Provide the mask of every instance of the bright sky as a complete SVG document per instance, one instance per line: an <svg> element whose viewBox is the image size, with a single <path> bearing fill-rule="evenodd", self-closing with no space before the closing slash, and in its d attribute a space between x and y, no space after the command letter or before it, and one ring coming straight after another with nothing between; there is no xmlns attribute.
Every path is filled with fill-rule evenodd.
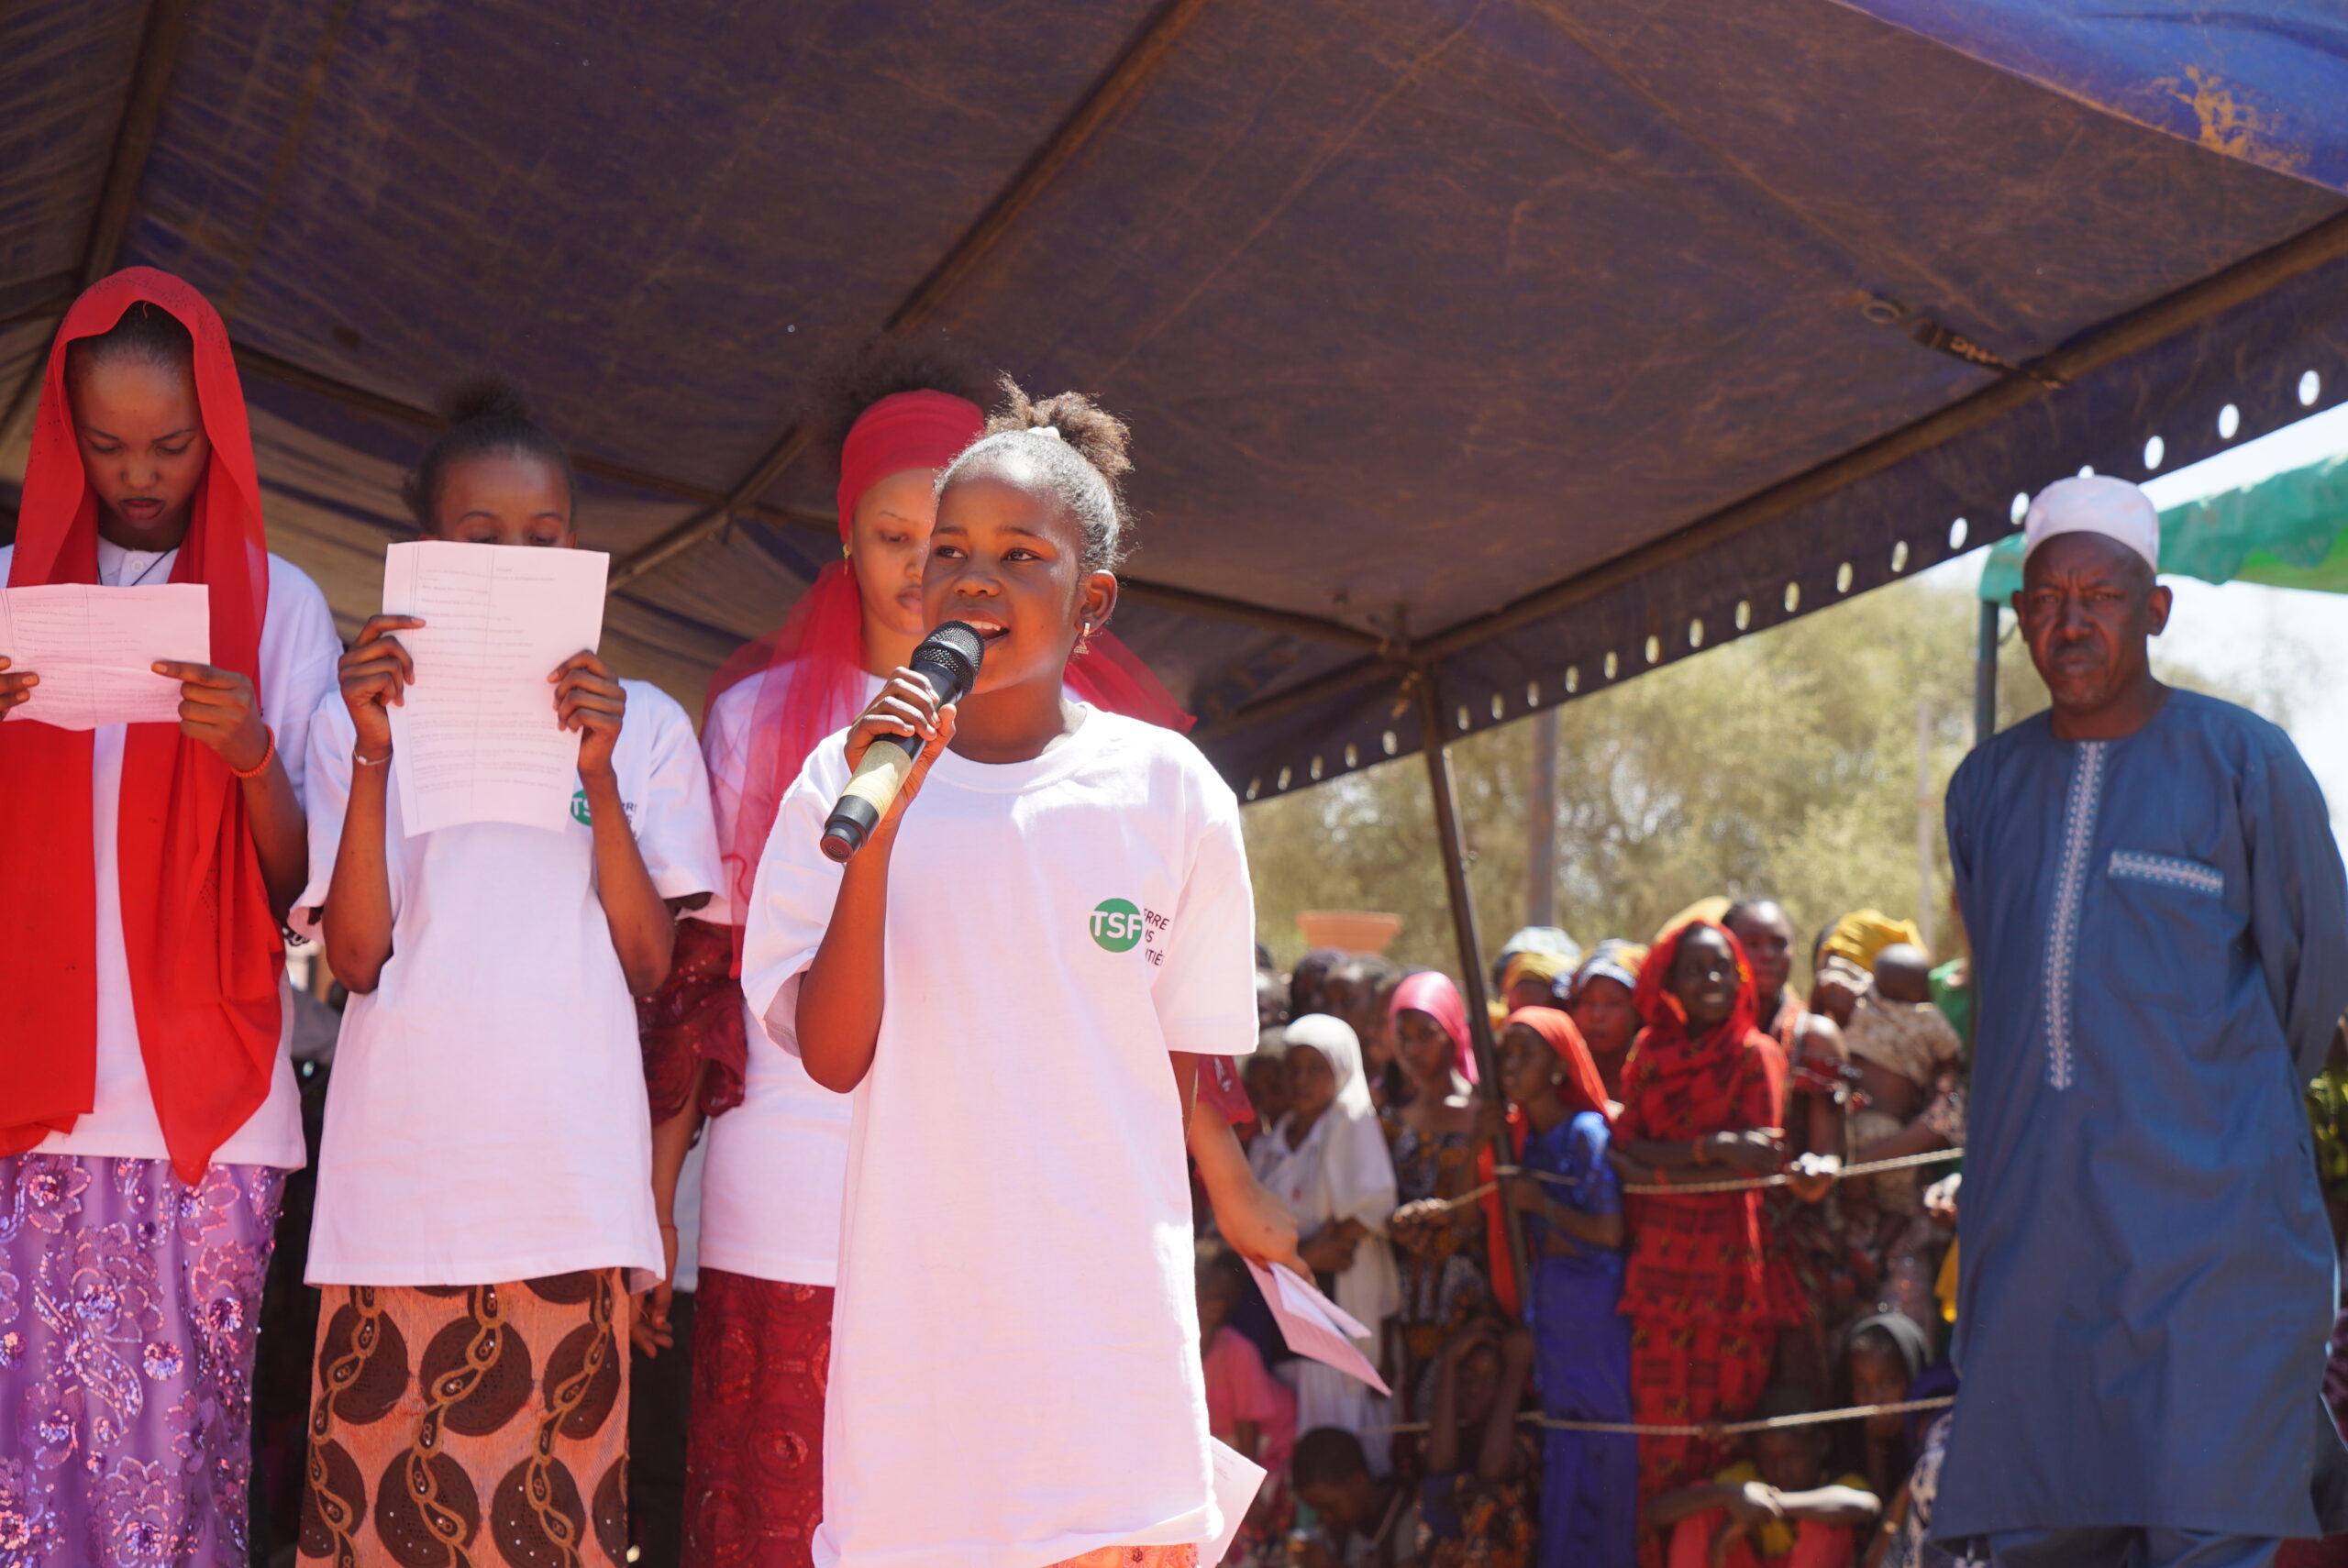
<svg viewBox="0 0 2348 1568"><path fill-rule="evenodd" d="M2211 585L2188 578L2168 577L2176 604L2160 647L2165 655L2246 690L2275 693L2289 709L2287 728L2325 790L2337 830L2348 835L2348 597L2240 583ZM2188 467L2154 478L2143 486L2156 505L2165 508L2247 484L2348 451L2348 404L2343 404ZM1933 569L1934 572L1969 585L1977 581L1983 557L1976 552Z"/></svg>

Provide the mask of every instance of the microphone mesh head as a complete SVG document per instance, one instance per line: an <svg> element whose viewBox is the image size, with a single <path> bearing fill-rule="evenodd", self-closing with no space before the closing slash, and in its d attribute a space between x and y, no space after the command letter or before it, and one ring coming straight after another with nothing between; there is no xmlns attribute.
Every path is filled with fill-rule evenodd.
<svg viewBox="0 0 2348 1568"><path fill-rule="evenodd" d="M941 702L956 701L973 686L984 656L984 641L974 628L960 621L948 621L928 634L914 653L910 666L928 678Z"/></svg>

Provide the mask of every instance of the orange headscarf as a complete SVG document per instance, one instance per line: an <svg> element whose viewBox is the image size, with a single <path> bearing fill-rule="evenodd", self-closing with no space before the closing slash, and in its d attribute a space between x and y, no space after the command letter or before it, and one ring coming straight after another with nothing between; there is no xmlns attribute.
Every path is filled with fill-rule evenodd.
<svg viewBox="0 0 2348 1568"><path fill-rule="evenodd" d="M282 951L238 785L216 752L163 723L129 725L124 750L117 824L121 916L137 1028L150 1091L174 1171L194 1182L214 1153L266 1099L280 1032ZM267 606L268 566L260 502L244 402L223 322L195 288L155 269L131 268L95 283L72 306L52 344L32 437L8 586L97 582L98 500L84 473L65 381L69 345L111 330L133 304L146 301L177 318L194 338L194 382L211 453L170 580L208 587L213 664L259 680L259 641ZM94 1108L96 1010L92 736L20 719L0 723L0 946L21 982L0 1016L0 1154L27 1151Z"/></svg>
<svg viewBox="0 0 2348 1568"><path fill-rule="evenodd" d="M1555 1008L1529 1007L1513 1010L1503 1021L1502 1030L1522 1023L1543 1037L1566 1071L1561 1094L1572 1111L1593 1110L1611 1122L1611 1106L1601 1077L1589 1049L1569 1015Z"/></svg>
<svg viewBox="0 0 2348 1568"><path fill-rule="evenodd" d="M1569 1016L1556 1009L1534 1007L1516 1010L1502 1020L1500 1032L1521 1022L1541 1035L1566 1069L1563 1095L1574 1111L1593 1110L1611 1123L1611 1107L1601 1077L1585 1042ZM1505 1231L1506 1222L1498 1193L1487 1193L1479 1202L1486 1220L1487 1267L1496 1300L1511 1317L1520 1315L1521 1297ZM1521 1160L1530 1132L1530 1122L1520 1109L1511 1106L1508 1120L1511 1146ZM1493 1182L1498 1169L1489 1143L1478 1148L1479 1184Z"/></svg>

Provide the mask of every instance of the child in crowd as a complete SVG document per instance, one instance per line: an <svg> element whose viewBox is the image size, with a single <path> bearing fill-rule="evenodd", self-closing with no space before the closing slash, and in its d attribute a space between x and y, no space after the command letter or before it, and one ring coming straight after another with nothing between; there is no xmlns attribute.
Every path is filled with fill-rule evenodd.
<svg viewBox="0 0 2348 1568"><path fill-rule="evenodd" d="M1623 1071L1640 1023L1634 998L1646 949L1623 940L1611 938L1599 942L1585 956L1573 976L1565 1005L1589 1051L1611 1099L1621 1101Z"/></svg>
<svg viewBox="0 0 2348 1568"><path fill-rule="evenodd" d="M1892 1310L1864 1319L1852 1327L1845 1341L1843 1380L1852 1407L1896 1405L1908 1399L1933 1360L1932 1348L1923 1330L1903 1313ZM1876 1414L1853 1427L1852 1468L1864 1474L1877 1496L1892 1496L1908 1474L1913 1457L1909 1452L1910 1423L1902 1413Z"/></svg>
<svg viewBox="0 0 2348 1568"><path fill-rule="evenodd" d="M1523 1008L1553 1006L1558 983L1568 979L1582 961L1582 950L1567 931L1554 926L1526 926L1511 934L1491 963L1493 1021L1497 1027L1511 1013Z"/></svg>
<svg viewBox="0 0 2348 1568"><path fill-rule="evenodd" d="M1843 1036L1857 1075L1860 1108L1848 1116L1852 1159L1860 1163L1902 1157L1962 1145L1965 1133L1964 1095L1959 1072L1960 1037L1930 997L1930 957L1915 945L1898 942L1883 947L1874 959L1874 970L1855 984ZM1925 1213L1921 1191L1933 1174L1922 1166L1884 1172L1847 1185L1845 1198L1855 1221L1866 1224L1884 1261L1880 1299L1901 1309L1928 1329L1936 1320L1933 1276L1951 1235Z"/></svg>
<svg viewBox="0 0 2348 1568"><path fill-rule="evenodd" d="M1329 988L1334 972L1346 962L1348 955L1336 948L1318 948L1308 951L1292 968L1290 975L1289 1015L1293 1020L1314 1014L1332 1013Z"/></svg>
<svg viewBox="0 0 2348 1568"><path fill-rule="evenodd" d="M1755 986L1735 941L1722 926L1700 920L1677 927L1656 944L1642 967L1637 999L1645 1023L1626 1072L1611 1157L1626 1186L1696 1185L1772 1174L1781 1164L1784 1058L1777 1043L1755 1027ZM1771 1286L1758 1190L1633 1197L1629 1212L1631 1243L1622 1308L1633 1324L1632 1375L1636 1419L1642 1423L1684 1425L1723 1419L1757 1398L1768 1382L1776 1329L1786 1310ZM1650 1438L1640 1442L1641 1491L1646 1498L1708 1473L1719 1463L1716 1445L1704 1438ZM1658 1552L1651 1534L1641 1549L1651 1568Z"/></svg>
<svg viewBox="0 0 2348 1568"><path fill-rule="evenodd" d="M1426 1568L1532 1568L1541 1465L1540 1444L1518 1415L1534 1360L1533 1335L1522 1327L1503 1332L1491 1319L1479 1319L1446 1345L1437 1358L1423 1476L1419 1488L1419 1562Z"/></svg>
<svg viewBox="0 0 2348 1568"><path fill-rule="evenodd" d="M1234 1547L1243 1560L1259 1555L1282 1531L1287 1500L1286 1474L1297 1438L1297 1402L1293 1391L1268 1373L1260 1352L1230 1320L1252 1286L1244 1261L1227 1246L1202 1242L1197 1270L1197 1296L1209 1424L1213 1436L1268 1472Z"/></svg>
<svg viewBox="0 0 2348 1568"><path fill-rule="evenodd" d="M1374 1334L1401 1304L1398 1278L1386 1231L1397 1204L1394 1167L1368 1095L1356 1036L1345 1022L1329 1015L1307 1015L1286 1027L1290 1113L1252 1146L1249 1159L1258 1179L1290 1209L1303 1238L1300 1250L1325 1293ZM1368 1430L1383 1422L1382 1407L1364 1383L1333 1367L1309 1361L1297 1363L1301 1423L1307 1429L1329 1425L1362 1434L1372 1463L1383 1473L1390 1446L1384 1436ZM1368 1340L1357 1347L1375 1363L1380 1347Z"/></svg>
<svg viewBox="0 0 2348 1568"><path fill-rule="evenodd" d="M1259 961L1256 975L1258 1023L1261 1030L1276 1029L1287 1021L1288 995L1287 988L1277 971L1267 963Z"/></svg>
<svg viewBox="0 0 2348 1568"><path fill-rule="evenodd" d="M1444 1345L1474 1318L1492 1309L1493 1293L1486 1264L1486 1220L1480 1204L1455 1202L1479 1183L1478 1153L1490 1143L1481 1109L1493 1105L1474 1093L1479 1075L1464 1001L1451 978L1425 970L1403 978L1390 1003L1391 1027L1412 1096L1383 1115L1401 1202L1390 1227L1401 1293L1397 1326L1406 1387L1413 1396Z"/></svg>
<svg viewBox="0 0 2348 1568"><path fill-rule="evenodd" d="M687 715L655 686L614 679L593 650L581 650L548 674L548 707L578 739L579 805L559 827L479 822L411 834L403 825L389 712L419 674L397 634L426 623L397 614L371 616L340 665L341 693L322 705L310 733L310 882L298 901L317 918L334 974L350 991L327 1107L308 1281L323 1288L304 1541L311 1554L363 1564L413 1562L420 1541L478 1564L580 1561L594 1546L614 1562L624 1553L629 1292L661 1277L664 1256L652 1197L649 1118L631 999L658 989L670 963L675 902L711 892L720 875L704 771ZM406 490L426 536L469 544L574 548L575 485L563 452L507 389L487 385L460 395Z"/></svg>
<svg viewBox="0 0 2348 1568"><path fill-rule="evenodd" d="M1826 1442L1822 1427L1811 1425L1771 1429L1752 1435L1751 1456L1722 1468L1710 1483L1672 1488L1649 1500L1645 1515L1648 1526L1670 1531L1668 1568L1854 1568L1857 1540L1874 1525L1882 1506L1862 1475L1846 1474L1822 1485ZM1803 1391L1781 1386L1765 1394L1755 1414L1764 1419L1811 1413L1817 1405Z"/></svg>
<svg viewBox="0 0 2348 1568"><path fill-rule="evenodd" d="M0 1018L0 1561L30 1564L245 1561L255 1333L285 1172L305 1162L279 925L305 878L304 768L310 716L331 685L338 644L326 600L301 570L268 552L245 408L226 330L207 300L179 278L139 267L103 279L72 304L49 351L11 545L0 545L0 581L10 587L203 585L210 600L210 661L155 665L178 690L180 720L67 731L15 711L39 692L41 669L0 659L0 914L11 978Z"/></svg>
<svg viewBox="0 0 2348 1568"><path fill-rule="evenodd" d="M1242 1071L1243 1086L1257 1115L1247 1141L1252 1153L1253 1144L1284 1118L1291 1108L1285 1055L1288 1047L1285 1024L1265 1027L1258 1032L1257 1051L1245 1062Z"/></svg>
<svg viewBox="0 0 2348 1568"><path fill-rule="evenodd" d="M1510 1015L1498 1043L1504 1088L1525 1125L1519 1159L1528 1174L1507 1181L1506 1198L1523 1216L1534 1283L1527 1316L1539 1353L1539 1383L1544 1414L1556 1419L1628 1423L1633 1418L1630 1381L1631 1325L1619 1312L1625 1237L1620 1183L1608 1157L1611 1132L1605 1092L1593 1060L1569 1017L1551 1009L1531 1007ZM1632 1568L1637 1532L1637 1441L1630 1436L1555 1430L1545 1432L1539 1559L1544 1568Z"/></svg>
<svg viewBox="0 0 2348 1568"><path fill-rule="evenodd" d="M1382 1112L1406 1095L1387 1005L1393 988L1403 977L1401 970L1382 955L1352 955L1333 969L1328 985L1329 1011L1353 1028L1361 1046L1365 1073L1374 1103Z"/></svg>
<svg viewBox="0 0 2348 1568"><path fill-rule="evenodd" d="M943 471L922 591L925 623L966 622L986 641L974 689L943 707L922 677L901 668L852 727L819 745L783 801L758 870L746 935L743 990L767 1037L801 1056L814 1082L853 1098L825 1440L825 1504L815 1558L849 1568L1031 1568L1039 1563L1191 1564L1216 1528L1183 1148L1199 1055L1246 1055L1255 1042L1251 900L1235 796L1180 734L1068 699L1069 662L1113 611L1127 523L1116 482L1128 467L1124 425L1074 393L1036 403L1010 387L1008 409ZM855 766L881 735L919 736L921 756L888 812L845 867L818 849L824 822Z"/></svg>
<svg viewBox="0 0 2348 1568"><path fill-rule="evenodd" d="M1291 1537L1290 1561L1293 1568L1404 1568L1418 1562L1419 1514L1410 1489L1391 1476L1373 1474L1360 1438L1337 1427L1309 1430L1299 1440L1290 1468L1291 1487L1297 1501L1313 1512L1318 1533L1300 1529Z"/></svg>

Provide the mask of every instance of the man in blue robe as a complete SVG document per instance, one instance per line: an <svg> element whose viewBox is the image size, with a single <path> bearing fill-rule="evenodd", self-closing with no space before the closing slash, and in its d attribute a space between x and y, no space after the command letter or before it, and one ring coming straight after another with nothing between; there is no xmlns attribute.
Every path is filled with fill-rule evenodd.
<svg viewBox="0 0 2348 1568"><path fill-rule="evenodd" d="M2348 1001L2348 886L2319 788L2284 732L2239 707L2155 681L2146 643L2166 624L2172 595L2156 582L2158 514L2137 487L2104 477L2052 484L2030 511L2020 624L2054 706L1976 748L1950 783L1946 829L1978 990L1955 1342L1961 1384L1932 1529L1942 1541L1970 1540L2003 1568L2257 1568L2285 1539L2348 1526L2333 1508L2348 1456L2319 1397L2336 1297L2335 1262L2302 1099Z"/></svg>

